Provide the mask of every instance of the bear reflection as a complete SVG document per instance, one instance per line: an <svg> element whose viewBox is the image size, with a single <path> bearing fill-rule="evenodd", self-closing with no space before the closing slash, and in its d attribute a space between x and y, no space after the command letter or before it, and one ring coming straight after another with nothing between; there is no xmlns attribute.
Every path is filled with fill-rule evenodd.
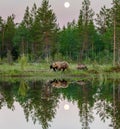
<svg viewBox="0 0 120 129"><path fill-rule="evenodd" d="M64 79L60 80L55 79L51 81L50 80L50 84L52 87L59 88L64 88L68 87L68 82L65 80Z"/></svg>
<svg viewBox="0 0 120 129"><path fill-rule="evenodd" d="M80 80L76 81L77 84L81 86L85 86L89 83L88 82L83 80Z"/></svg>
<svg viewBox="0 0 120 129"><path fill-rule="evenodd" d="M68 82L66 80L62 79L63 80L57 79L53 79L55 80L50 80L46 81L44 87L43 88L42 99L46 99L48 101L53 99L53 92L54 94L53 89L56 88L67 88L68 86Z"/></svg>

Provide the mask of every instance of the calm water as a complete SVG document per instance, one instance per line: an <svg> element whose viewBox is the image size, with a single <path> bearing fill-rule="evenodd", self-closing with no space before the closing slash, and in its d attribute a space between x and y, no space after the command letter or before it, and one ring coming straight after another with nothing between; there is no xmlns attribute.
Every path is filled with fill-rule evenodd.
<svg viewBox="0 0 120 129"><path fill-rule="evenodd" d="M120 81L116 80L112 81L113 80L91 80L87 81L83 80L76 80L78 81L68 79L66 80L61 79L57 80L56 79L50 80L35 80L19 79L15 80L15 79L7 81L0 81L0 128L3 129L68 129L120 129Z"/></svg>

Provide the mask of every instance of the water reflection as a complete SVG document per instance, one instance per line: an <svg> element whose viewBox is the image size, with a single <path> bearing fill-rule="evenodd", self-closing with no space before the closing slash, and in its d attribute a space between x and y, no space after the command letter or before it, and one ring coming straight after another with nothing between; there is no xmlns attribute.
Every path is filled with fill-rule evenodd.
<svg viewBox="0 0 120 129"><path fill-rule="evenodd" d="M102 82L98 80L76 80L78 81L59 79L60 80L55 79L51 80L39 80L29 81L25 79L19 79L21 80L13 81L0 81L0 108L2 111L2 108L6 107L14 112L17 108L14 103L19 103L24 112L24 117L28 123L31 119L36 126L37 121L42 127L42 129L46 129L50 128L53 129L52 125L54 125L54 124L53 120L57 119L57 114L58 116L59 109L61 109L61 103L63 103L63 107L65 111L72 110L76 105L76 109L74 110L67 116L63 113L63 111L60 113L63 115L69 119L71 119L69 115L73 112L78 111L78 115L74 115L72 116L75 120L78 116L79 124L79 126L84 129L94 129L99 128L99 124L95 126L94 125L95 122L98 117L102 123L102 128L107 127L108 128L119 129L120 127L120 81L118 80L114 81L110 80L106 80ZM74 128L79 127L74 124L73 123ZM68 121L64 121L64 124L68 123ZM59 119L58 123L62 122ZM55 128L59 129L59 126ZM67 101L66 103L64 102ZM72 126L71 129L73 128Z"/></svg>

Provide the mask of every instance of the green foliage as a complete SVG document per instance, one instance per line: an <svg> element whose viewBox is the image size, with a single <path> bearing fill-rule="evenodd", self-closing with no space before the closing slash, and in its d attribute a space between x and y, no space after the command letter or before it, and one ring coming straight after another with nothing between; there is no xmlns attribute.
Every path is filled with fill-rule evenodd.
<svg viewBox="0 0 120 129"><path fill-rule="evenodd" d="M12 46L12 43L15 32L15 25L14 20L15 16L13 14L12 16L8 16L7 21L5 25L5 33L4 34L5 42L8 48L11 47ZM9 43L9 44L8 45L8 43ZM11 45L11 46L10 46L10 45Z"/></svg>
<svg viewBox="0 0 120 129"><path fill-rule="evenodd" d="M75 22L74 21L70 23L68 23L67 28L63 28L63 29L59 34L59 49L58 49L60 53L63 53L61 54L65 57L69 57L71 59L76 60L79 54L78 47L79 49L79 46L77 34L77 30Z"/></svg>
<svg viewBox="0 0 120 129"><path fill-rule="evenodd" d="M26 69L25 68L27 65L28 61L27 57L23 54L20 58L19 61L21 68L22 71Z"/></svg>
<svg viewBox="0 0 120 129"><path fill-rule="evenodd" d="M7 59L9 64L11 65L13 62L12 56L10 50L8 50L7 55Z"/></svg>
<svg viewBox="0 0 120 129"><path fill-rule="evenodd" d="M24 81L26 80L21 80L19 88L18 93L20 96L25 97L29 88L28 84Z"/></svg>

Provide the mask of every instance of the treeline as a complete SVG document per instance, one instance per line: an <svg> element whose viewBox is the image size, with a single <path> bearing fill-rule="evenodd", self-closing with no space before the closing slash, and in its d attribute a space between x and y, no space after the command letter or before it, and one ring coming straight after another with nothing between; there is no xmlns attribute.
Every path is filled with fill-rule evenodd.
<svg viewBox="0 0 120 129"><path fill-rule="evenodd" d="M82 2L82 6L78 17L78 21L73 20L72 22L67 23L67 26L65 26L61 29L57 23L57 19L55 14L51 7L48 0L43 0L41 6L37 7L35 3L32 8L26 7L26 8L22 22L18 24L14 22L16 16L13 14L7 17L7 20L3 20L0 16L0 55L1 59L5 59L7 57L8 60L17 60L20 56L24 54L28 57L29 61L35 61L48 59L46 60L52 60L63 59L81 62L85 61L89 62L110 63L115 62L113 63L119 64L120 62L120 6L120 0L114 0L111 4L111 8L102 7L99 13L97 14L93 11L90 4L90 0L85 0Z"/></svg>

